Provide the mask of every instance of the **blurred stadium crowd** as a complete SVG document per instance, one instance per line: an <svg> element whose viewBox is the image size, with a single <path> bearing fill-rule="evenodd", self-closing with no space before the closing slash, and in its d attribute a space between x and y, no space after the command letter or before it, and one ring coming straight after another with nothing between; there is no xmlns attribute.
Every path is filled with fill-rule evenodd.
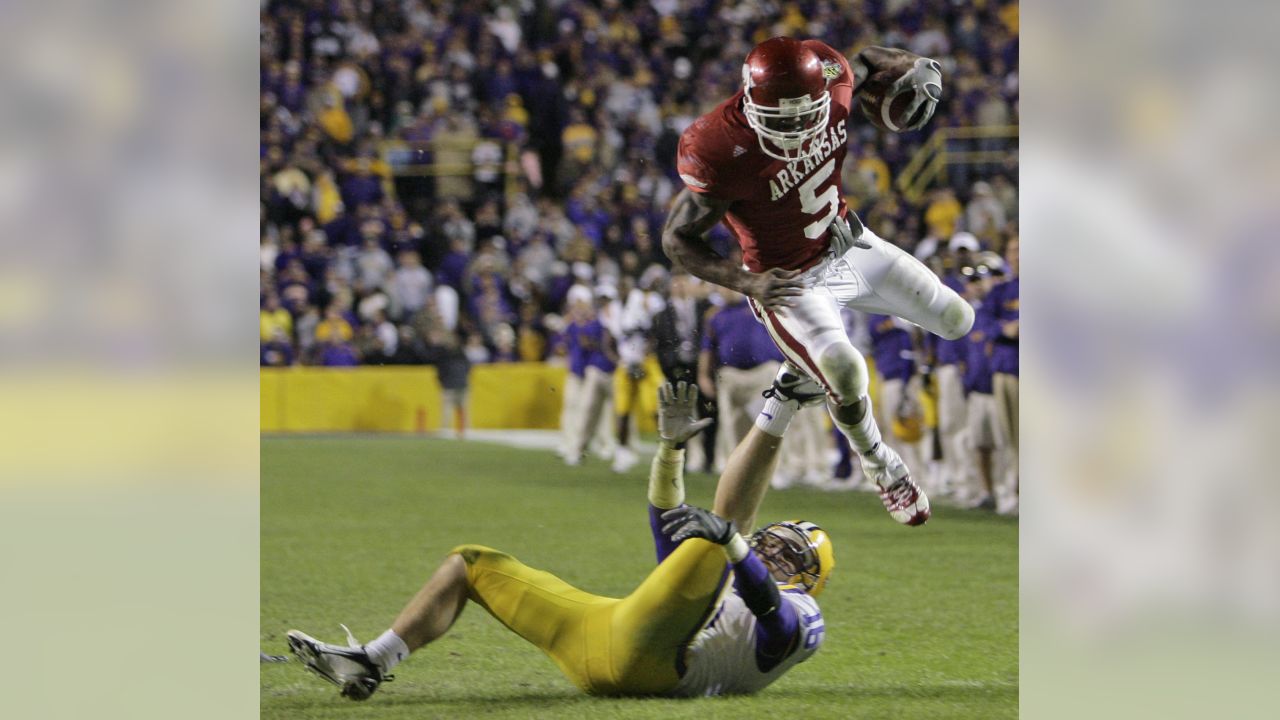
<svg viewBox="0 0 1280 720"><path fill-rule="evenodd" d="M467 368L476 363L541 360L570 363L585 389L604 395L606 381L589 381L577 326L600 324L607 330L612 363L658 370L659 337L652 320L677 297L699 303L697 320L680 317L680 371L715 398L718 377L775 359L739 358L709 342L714 316L737 300L671 271L659 239L667 204L681 186L673 164L678 136L694 119L739 89L741 61L756 42L777 35L817 37L851 55L865 45L899 46L942 62L947 94L932 122L921 133L883 134L866 122L852 126L844 188L851 206L878 234L916 253L962 290L973 279L1013 274L1001 258L1017 231L1017 163L956 164L915 203L893 181L938 128L1017 125L1017 3L976 0L825 0L778 3L707 0L523 0L466 3L449 0L263 0L260 25L261 365L435 364L453 401L464 405ZM933 346L876 330L878 319L852 319L868 326L866 351L911 360L903 381L916 389L935 362ZM565 458L580 459L588 432L577 428L566 437ZM609 417L607 397L566 420ZM719 226L711 240L725 254L735 251L733 239Z"/></svg>

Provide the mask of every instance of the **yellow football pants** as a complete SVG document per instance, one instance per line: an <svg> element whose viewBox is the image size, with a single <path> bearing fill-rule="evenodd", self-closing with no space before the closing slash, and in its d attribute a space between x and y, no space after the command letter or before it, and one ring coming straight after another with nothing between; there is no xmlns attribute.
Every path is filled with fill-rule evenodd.
<svg viewBox="0 0 1280 720"><path fill-rule="evenodd" d="M703 539L683 541L627 598L619 599L594 595L578 589L551 574L528 567L509 555L480 545L462 545L451 551L465 560L470 599L480 605L504 625L545 652L574 684L587 693L602 695L659 695L674 690L679 680L677 666L684 646L707 619L719 596L726 573L726 559L720 547Z"/></svg>
<svg viewBox="0 0 1280 720"><path fill-rule="evenodd" d="M643 364L646 376L638 381L630 375L625 367L620 366L614 371L614 392L615 416L628 416L637 408L643 416L654 416L657 411L657 393L659 388L665 381L660 365L655 355L647 355Z"/></svg>

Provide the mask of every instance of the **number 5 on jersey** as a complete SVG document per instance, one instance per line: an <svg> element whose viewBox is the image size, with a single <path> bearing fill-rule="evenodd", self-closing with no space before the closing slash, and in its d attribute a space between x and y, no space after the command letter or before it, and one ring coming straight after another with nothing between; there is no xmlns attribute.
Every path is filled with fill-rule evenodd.
<svg viewBox="0 0 1280 720"><path fill-rule="evenodd" d="M834 182L818 196L817 188L830 178L834 169L835 158L831 158L815 172L813 176L799 186L798 190L802 212L812 215L823 211L825 205L827 210L823 217L805 226L804 233L808 239L813 240L821 236L826 230L838 212L839 190Z"/></svg>

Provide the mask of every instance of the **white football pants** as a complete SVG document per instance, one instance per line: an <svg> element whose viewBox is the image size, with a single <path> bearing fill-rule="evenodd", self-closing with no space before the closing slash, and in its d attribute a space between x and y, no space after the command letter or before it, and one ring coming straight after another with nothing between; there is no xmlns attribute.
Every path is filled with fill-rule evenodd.
<svg viewBox="0 0 1280 720"><path fill-rule="evenodd" d="M960 366L953 363L940 366L934 372L938 393L938 429L942 447L945 484L953 490L967 490L976 485L973 455L965 441L968 412Z"/></svg>
<svg viewBox="0 0 1280 720"><path fill-rule="evenodd" d="M574 434L570 457L577 457L584 454L589 445L596 445L597 452L601 452L599 444L604 442L611 452L616 443L610 440L613 436L613 414L610 410L613 392L613 375L594 367L587 367L578 394L576 414L576 430ZM599 435L605 435L604 441L600 439Z"/></svg>
<svg viewBox="0 0 1280 720"><path fill-rule="evenodd" d="M867 393L868 379L866 362L849 340L840 313L841 305L866 312L894 315L950 340L961 337L972 327L974 316L972 307L938 278L921 261L865 228L861 239L872 246L868 249L854 247L841 257L829 256L801 276L809 289L788 307L769 311L751 299L752 308L786 358L822 384L840 404L851 404Z"/></svg>

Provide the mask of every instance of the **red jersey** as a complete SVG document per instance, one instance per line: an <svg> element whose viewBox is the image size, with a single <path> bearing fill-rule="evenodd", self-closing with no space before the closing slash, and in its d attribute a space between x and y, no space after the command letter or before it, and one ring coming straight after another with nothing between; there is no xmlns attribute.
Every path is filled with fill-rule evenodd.
<svg viewBox="0 0 1280 720"><path fill-rule="evenodd" d="M815 52L823 62L832 104L826 130L812 141L820 148L817 154L805 160L787 162L766 156L741 107L742 90L693 123L681 136L677 156L677 171L691 191L730 202L724 221L741 246L745 265L754 273L773 268L806 269L817 263L829 247L831 220L847 212L840 186L848 136L845 124L851 112L854 77L847 58L818 40L805 40L804 45Z"/></svg>

